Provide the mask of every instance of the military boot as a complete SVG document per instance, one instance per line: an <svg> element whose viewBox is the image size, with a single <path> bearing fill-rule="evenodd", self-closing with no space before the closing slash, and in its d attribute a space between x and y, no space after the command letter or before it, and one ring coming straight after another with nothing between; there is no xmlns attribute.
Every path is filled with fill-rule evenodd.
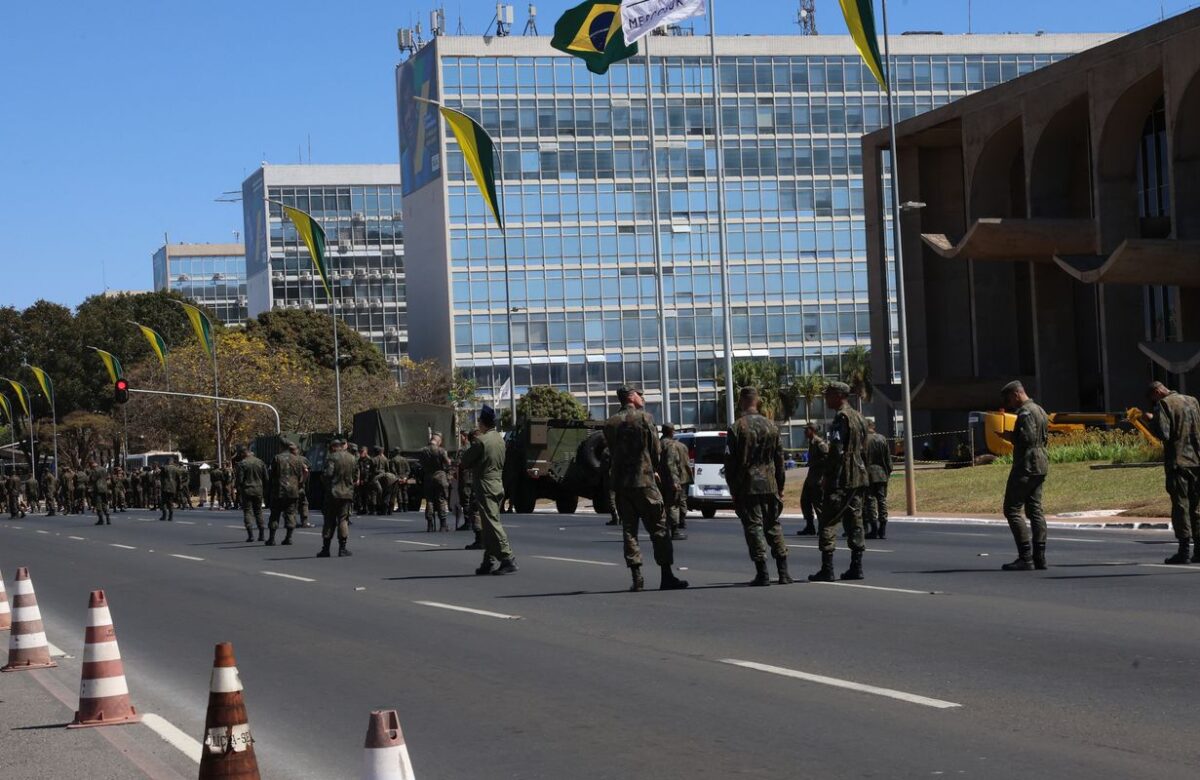
<svg viewBox="0 0 1200 780"><path fill-rule="evenodd" d="M1007 571L1027 571L1035 569L1032 559L1032 549L1030 544L1022 544L1018 546L1018 558L1010 563L1002 565L1002 570Z"/></svg>
<svg viewBox="0 0 1200 780"><path fill-rule="evenodd" d="M257 536L257 541L264 541L264 529L259 526Z"/></svg>
<svg viewBox="0 0 1200 780"><path fill-rule="evenodd" d="M476 531L474 534L474 541L470 544L466 545L464 549L469 550L482 550L484 547L480 532Z"/></svg>
<svg viewBox="0 0 1200 780"><path fill-rule="evenodd" d="M857 551L851 551L851 562L850 566L840 577L841 580L860 580L864 579L862 564L863 555L863 551L859 550Z"/></svg>
<svg viewBox="0 0 1200 780"><path fill-rule="evenodd" d="M1164 564L1178 565L1187 564L1195 560L1191 555L1191 546L1189 541L1180 541L1177 553L1173 556L1169 557L1164 560Z"/></svg>
<svg viewBox="0 0 1200 780"><path fill-rule="evenodd" d="M1034 544L1033 553L1033 562L1036 570L1047 570L1046 555L1046 544L1044 543Z"/></svg>
<svg viewBox="0 0 1200 780"><path fill-rule="evenodd" d="M619 518L615 515L612 515L609 521L606 522L606 526L616 526L620 524Z"/></svg>
<svg viewBox="0 0 1200 780"><path fill-rule="evenodd" d="M797 532L797 535L802 536L815 536L817 532L815 527L812 522L807 522L804 528Z"/></svg>
<svg viewBox="0 0 1200 780"><path fill-rule="evenodd" d="M441 517L440 521L439 532L449 532L450 530L445 517Z"/></svg>
<svg viewBox="0 0 1200 780"><path fill-rule="evenodd" d="M254 535L252 530L247 529L247 538L245 542L250 543L254 541Z"/></svg>
<svg viewBox="0 0 1200 780"><path fill-rule="evenodd" d="M887 521L885 520L879 522L879 527L877 535L877 539L882 540L886 540L886 529Z"/></svg>
<svg viewBox="0 0 1200 780"><path fill-rule="evenodd" d="M688 537L686 533L676 530L671 533L670 538L674 541L680 541L687 540Z"/></svg>
<svg viewBox="0 0 1200 780"><path fill-rule="evenodd" d="M427 519L427 526L426 531L427 533L435 531L435 520L431 517Z"/></svg>
<svg viewBox="0 0 1200 780"><path fill-rule="evenodd" d="M754 561L756 570L755 578L745 584L752 587L761 587L770 585L770 579L765 559L760 561Z"/></svg>
<svg viewBox="0 0 1200 780"><path fill-rule="evenodd" d="M273 546L277 543L275 541L276 533L276 529L271 529L268 537L265 542L265 546Z"/></svg>
<svg viewBox="0 0 1200 780"><path fill-rule="evenodd" d="M490 558L484 560L482 564L475 571L475 575L486 575L492 572L493 568L493 564Z"/></svg>
<svg viewBox="0 0 1200 780"><path fill-rule="evenodd" d="M493 575L505 575L515 573L520 570L515 563L515 558L509 557L501 561L499 566L493 573Z"/></svg>
<svg viewBox="0 0 1200 780"><path fill-rule="evenodd" d="M660 590L673 590L684 589L688 587L688 582L677 578L672 571L670 566L661 566L661 573Z"/></svg>
<svg viewBox="0 0 1200 780"><path fill-rule="evenodd" d="M102 526L105 524L104 521L103 517L100 517L94 525L98 526ZM12 517L16 517L15 515Z"/></svg>
<svg viewBox="0 0 1200 780"><path fill-rule="evenodd" d="M781 585L792 584L794 581L790 575L788 569L787 558L777 558L775 559L778 576L777 582Z"/></svg>
<svg viewBox="0 0 1200 780"><path fill-rule="evenodd" d="M322 558L328 558L331 554L330 552L331 540L323 540L322 548L320 552L315 557Z"/></svg>
<svg viewBox="0 0 1200 780"><path fill-rule="evenodd" d="M105 517L105 521L106 525L111 525L111 515L106 512Z"/></svg>
<svg viewBox="0 0 1200 780"><path fill-rule="evenodd" d="M630 566L632 582L630 589L631 592L640 592L644 590L644 579L641 572L641 565Z"/></svg>
<svg viewBox="0 0 1200 780"><path fill-rule="evenodd" d="M823 552L821 567L817 572L808 576L808 580L812 582L831 582L835 581L835 574L833 568L833 564L834 552Z"/></svg>
<svg viewBox="0 0 1200 780"><path fill-rule="evenodd" d="M293 533L293 529L289 528L286 531L285 537L280 544L285 545L293 545L292 539Z"/></svg>
<svg viewBox="0 0 1200 780"><path fill-rule="evenodd" d="M352 554L347 547L347 542L339 542L339 548L338 557L348 557L352 556Z"/></svg>

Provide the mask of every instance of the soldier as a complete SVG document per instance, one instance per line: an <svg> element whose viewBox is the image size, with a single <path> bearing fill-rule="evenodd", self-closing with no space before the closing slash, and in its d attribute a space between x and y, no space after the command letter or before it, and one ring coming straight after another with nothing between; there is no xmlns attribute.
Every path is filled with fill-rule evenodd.
<svg viewBox="0 0 1200 780"><path fill-rule="evenodd" d="M93 507L96 512L98 519L95 525L111 525L111 517L108 510L108 505L110 486L110 475L107 469L100 467L94 458L89 461L89 468L87 476L87 488L90 494L90 499Z"/></svg>
<svg viewBox="0 0 1200 780"><path fill-rule="evenodd" d="M73 507L73 511L77 514L83 514L85 511L86 496L88 489L88 474L86 470L81 470L76 476L72 486L72 493L71 502Z"/></svg>
<svg viewBox="0 0 1200 780"><path fill-rule="evenodd" d="M864 499L864 518L867 529L866 539L885 539L888 516L887 496L889 481L893 468L891 449L886 438L877 432L874 421L868 423L868 432L865 457L868 473L869 484Z"/></svg>
<svg viewBox="0 0 1200 780"><path fill-rule="evenodd" d="M26 474L22 487L28 508L30 512L37 512L40 508L40 493L38 481L34 474L31 472Z"/></svg>
<svg viewBox="0 0 1200 780"><path fill-rule="evenodd" d="M687 492L687 486L693 480L689 455L686 446L674 439L674 426L668 423L662 426L662 469L660 480L663 487L664 511L672 540L687 540L687 535L680 530L685 527Z"/></svg>
<svg viewBox="0 0 1200 780"><path fill-rule="evenodd" d="M264 463L243 445L238 448L239 459L236 464L235 481L243 512L244 525L247 533L247 542L255 541L253 532L252 519L257 527L258 534L257 541L264 541L265 530L262 510L263 506L264 486L268 480L267 469Z"/></svg>
<svg viewBox="0 0 1200 780"><path fill-rule="evenodd" d="M212 509L225 509L224 495L227 476L219 461L216 466L211 470L209 475L210 481L209 504Z"/></svg>
<svg viewBox="0 0 1200 780"><path fill-rule="evenodd" d="M0 475L0 498L2 498L10 513L10 519L15 519L18 515L19 506L14 505L11 501L11 493L9 489L9 477Z"/></svg>
<svg viewBox="0 0 1200 780"><path fill-rule="evenodd" d="M479 575L493 574L504 575L518 571L510 544L500 520L500 504L504 496L503 477L507 445L502 435L495 430L496 420L495 410L485 404L478 415L478 434L461 460L463 467L470 470L473 482L473 495L476 501L481 519L481 531L483 550L483 561L475 573ZM493 561L500 565L493 572Z"/></svg>
<svg viewBox="0 0 1200 780"><path fill-rule="evenodd" d="M70 466L64 466L58 476L58 490L57 497L59 510L63 515L67 515L71 514L71 503L70 499L73 492L74 473Z"/></svg>
<svg viewBox="0 0 1200 780"><path fill-rule="evenodd" d="M725 473L737 514L742 523L747 546L756 570L755 578L747 584L751 586L768 586L770 582L766 560L768 544L776 563L779 584L791 584L793 580L788 573L787 560L788 550L779 519L782 513L785 476L782 445L776 425L759 413L759 393L754 387L744 387L739 394L740 416L728 432L725 462Z"/></svg>
<svg viewBox="0 0 1200 780"><path fill-rule="evenodd" d="M1048 471L1047 439L1048 435L1048 419L1044 410L1030 399L1020 381L1014 381L1002 387L1001 394L1005 408L1016 412L1017 418L1013 431L1002 435L1013 444L1012 464L1004 495L1003 509L1017 546L1018 558L1002 567L1005 571L1043 570L1047 568L1045 557L1047 529L1042 508L1042 491ZM1028 520L1028 525L1022 515L1022 508Z"/></svg>
<svg viewBox="0 0 1200 780"><path fill-rule="evenodd" d="M384 513L383 504L384 493L382 492L383 484L380 478L382 474L387 472L390 464L384 453L384 447L376 445L372 450L372 456L369 460L368 475L368 492L367 501L370 513L379 515Z"/></svg>
<svg viewBox="0 0 1200 780"><path fill-rule="evenodd" d="M409 462L401 453L399 449L393 449L389 463L389 470L398 478L393 488L394 494L388 507L398 507L399 512L408 512L409 496L408 484L411 470Z"/></svg>
<svg viewBox="0 0 1200 780"><path fill-rule="evenodd" d="M111 481L112 491L112 505L118 512L123 513L126 511L127 498L127 481L123 469L118 467L115 472Z"/></svg>
<svg viewBox="0 0 1200 780"><path fill-rule="evenodd" d="M190 510L193 508L190 469L176 464L172 461L172 471L176 480L176 503L179 509L184 510Z"/></svg>
<svg viewBox="0 0 1200 780"><path fill-rule="evenodd" d="M357 450L356 473L355 514L364 515L369 513L370 472L371 464L368 449L365 445Z"/></svg>
<svg viewBox="0 0 1200 780"><path fill-rule="evenodd" d="M178 493L178 486L179 482L173 463L173 458L169 458L167 463L158 466L158 489L160 514L159 521L173 521L173 514Z"/></svg>
<svg viewBox="0 0 1200 780"><path fill-rule="evenodd" d="M1200 563L1200 405L1196 398L1170 390L1159 382L1152 382L1148 389L1148 397L1155 406L1154 412L1147 414L1155 433L1163 444L1166 487L1171 503L1172 526L1179 545L1178 552L1163 563L1170 564Z"/></svg>
<svg viewBox="0 0 1200 780"><path fill-rule="evenodd" d="M439 530L448 532L447 517L447 509L449 482L448 470L451 464L447 453L442 447L443 438L440 432L433 432L428 445L420 451L418 457L422 471L422 479L426 503L425 516L427 523L427 532L433 532L435 528L435 515L440 524Z"/></svg>
<svg viewBox="0 0 1200 780"><path fill-rule="evenodd" d="M817 534L815 521L819 522L822 500L822 482L826 459L828 454L828 443L820 436L815 424L810 422L805 427L805 435L809 445L806 477L801 492L801 507L805 522L805 527L796 533L802 536L812 536Z"/></svg>
<svg viewBox="0 0 1200 780"><path fill-rule="evenodd" d="M283 519L286 533L281 545L291 545L296 522L296 515L301 483L304 475L304 465L298 453L298 446L293 442L288 445L287 450L277 455L273 461L271 480L274 489L272 510L268 526L269 536L264 545L273 547L280 515Z"/></svg>
<svg viewBox="0 0 1200 780"><path fill-rule="evenodd" d="M299 519L299 527L306 528L315 527L309 521L309 512L308 487L311 468L311 464L305 455L299 454L297 446L296 454L302 467L302 475L300 486L297 508Z"/></svg>
<svg viewBox="0 0 1200 780"><path fill-rule="evenodd" d="M468 550L482 550L485 546L483 540L483 530L479 512L479 506L480 496L475 487L475 481L471 468L464 463L465 453L475 444L479 437L478 429L467 433L460 448L460 485L465 492L464 496L459 500L463 510L463 526L474 533L474 541L464 547ZM500 476L503 484L503 469ZM504 455L507 460L507 447Z"/></svg>
<svg viewBox="0 0 1200 780"><path fill-rule="evenodd" d="M863 494L868 484L866 467L863 457L866 440L866 425L861 415L848 404L850 389L846 382L834 381L827 385L824 394L827 408L836 413L829 431L828 452L822 479L823 505L819 529L819 546L822 557L821 569L808 577L809 581L828 582L834 581L833 561L838 527L845 524L848 537L847 544L851 551L851 566L840 578L844 580L863 580L862 560L865 549L862 512Z"/></svg>
<svg viewBox="0 0 1200 780"><path fill-rule="evenodd" d="M673 559L673 546L663 518L663 501L657 485L660 471L661 448L652 417L644 411L644 402L638 388L623 386L616 393L622 409L605 422L604 435L610 455L611 483L614 489L618 514L623 527L625 561L631 572L631 591L643 591L642 559L637 537L639 522L644 525L653 545L655 561L661 569L660 590L686 589L688 582L677 578L672 571Z"/></svg>
<svg viewBox="0 0 1200 780"><path fill-rule="evenodd" d="M45 496L47 516L55 516L57 508L58 494L59 489L58 480L53 470L47 468L42 475L42 492Z"/></svg>
<svg viewBox="0 0 1200 780"><path fill-rule="evenodd" d="M158 508L160 503L159 488L159 482L153 469L149 466L144 466L142 471L141 478L145 503L145 508L150 509Z"/></svg>
<svg viewBox="0 0 1200 780"><path fill-rule="evenodd" d="M322 477L324 489L322 548L316 557L323 558L330 557L330 547L335 530L338 538L339 548L338 557L347 557L353 554L347 549L349 518L355 494L355 484L357 473L356 458L344 450L345 440L338 438L331 442Z"/></svg>

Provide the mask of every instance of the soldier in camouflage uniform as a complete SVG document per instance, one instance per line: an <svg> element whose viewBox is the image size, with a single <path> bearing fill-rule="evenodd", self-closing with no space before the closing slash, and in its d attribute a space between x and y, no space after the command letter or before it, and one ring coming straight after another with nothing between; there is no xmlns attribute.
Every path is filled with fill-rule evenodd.
<svg viewBox="0 0 1200 780"><path fill-rule="evenodd" d="M323 509L324 521L322 533L322 549L316 556L324 558L330 557L330 548L335 531L338 538L339 548L338 557L348 557L352 553L348 550L349 518L355 494L355 483L357 476L357 460L344 449L345 441L339 438L332 441L323 474L325 501Z"/></svg>
<svg viewBox="0 0 1200 780"><path fill-rule="evenodd" d="M886 539L886 529L888 518L888 485L893 466L890 446L886 438L877 432L873 421L868 426L868 433L865 457L868 473L869 484L864 499L864 519L867 530L866 539Z"/></svg>
<svg viewBox="0 0 1200 780"><path fill-rule="evenodd" d="M16 472L12 472L5 481L7 501L10 519L22 518L26 516L21 506L21 478Z"/></svg>
<svg viewBox="0 0 1200 780"><path fill-rule="evenodd" d="M477 575L493 574L504 575L518 571L510 544L500 519L500 505L504 496L503 475L507 452L507 445L502 435L495 430L496 416L492 407L484 406L478 416L478 434L461 460L463 467L469 469L473 483L473 495L476 500L481 521L483 556L482 564L476 570ZM493 572L493 562L498 562L498 566Z"/></svg>
<svg viewBox="0 0 1200 780"><path fill-rule="evenodd" d="M90 499L93 507L96 512L98 519L95 525L111 525L111 517L108 510L108 505L110 486L110 475L107 469L100 467L94 458L89 463L89 469L87 475L87 487L90 493Z"/></svg>
<svg viewBox="0 0 1200 780"><path fill-rule="evenodd" d="M234 477L243 512L244 527L247 533L247 542L255 541L253 527L257 527L257 541L264 541L265 531L263 516L263 508L264 488L268 481L267 467L262 460L257 457L244 446L240 446L238 450L239 459L235 465Z"/></svg>
<svg viewBox="0 0 1200 780"><path fill-rule="evenodd" d="M174 472L175 468L172 459L158 467L157 481L160 512L159 521L173 521L173 514L178 493L178 479Z"/></svg>
<svg viewBox="0 0 1200 780"><path fill-rule="evenodd" d="M399 449L393 449L389 464L389 471L396 476L396 481L393 487L393 495L389 500L389 515L394 507L398 507L399 512L407 512L409 508L409 482L411 468L407 458L402 455Z"/></svg>
<svg viewBox="0 0 1200 780"><path fill-rule="evenodd" d="M1008 571L1021 571L1047 568L1045 556L1047 528L1042 507L1042 491L1048 472L1048 417L1042 408L1031 400L1020 381L1013 381L1002 388L1001 395L1005 408L1016 412L1017 417L1013 432L1002 435L1013 444L1012 464L1004 495L1003 509L1017 546L1018 556L1013 562L1003 565L1002 569ZM1022 508L1028 520L1028 525L1022 515Z"/></svg>
<svg viewBox="0 0 1200 780"><path fill-rule="evenodd" d="M210 479L209 502L210 508L215 509L224 509L226 505L224 497L227 474L219 462L210 471L209 477Z"/></svg>
<svg viewBox="0 0 1200 780"><path fill-rule="evenodd" d="M451 466L449 456L442 447L442 434L435 432L431 437L429 445L421 450L418 457L422 472L422 483L426 502L425 513L427 524L427 532L435 531L435 515L440 524L440 531L448 531L447 519L449 479L448 470Z"/></svg>
<svg viewBox="0 0 1200 780"><path fill-rule="evenodd" d="M38 480L32 472L26 474L22 485L28 508L30 512L37 512L40 508L40 492Z"/></svg>
<svg viewBox="0 0 1200 780"><path fill-rule="evenodd" d="M823 497L822 484L825 462L828 452L828 443L820 436L815 424L811 422L805 425L805 435L809 444L806 476L801 493L801 507L806 526L796 533L802 536L815 536L817 532L815 523L819 521Z"/></svg>
<svg viewBox="0 0 1200 780"><path fill-rule="evenodd" d="M655 561L661 569L661 590L685 589L688 583L677 578L673 572L673 547L664 519L663 500L657 484L661 467L661 446L653 419L644 409L644 402L638 388L623 386L616 393L622 409L608 419L603 429L610 456L611 483L615 489L617 510L623 529L625 561L630 570L632 580L631 591L643 591L642 558L637 536L639 524L643 524L652 541Z"/></svg>
<svg viewBox="0 0 1200 780"><path fill-rule="evenodd" d="M740 415L728 432L724 473L734 502L735 510L742 524L749 553L756 569L755 578L747 584L751 586L768 586L770 581L766 560L768 545L776 563L779 584L792 584L787 565L788 550L779 518L782 512L785 474L782 446L778 430L774 424L759 412L759 393L754 387L741 388L739 396Z"/></svg>
<svg viewBox="0 0 1200 780"><path fill-rule="evenodd" d="M308 490L311 468L311 464L304 454L299 454L297 449L297 456L301 463L303 470L303 476L301 480L297 505L297 509L299 520L299 527L304 528L310 528L315 526L309 521L309 507Z"/></svg>
<svg viewBox="0 0 1200 780"><path fill-rule="evenodd" d="M661 441L663 470L661 476L665 506L665 515L672 540L687 540L687 535L682 531L686 526L687 499L688 487L693 478L688 450L685 445L674 438L674 426L668 423L662 426L663 436Z"/></svg>
<svg viewBox="0 0 1200 780"><path fill-rule="evenodd" d="M268 526L269 535L264 545L274 546L280 515L287 531L281 545L291 545L296 522L296 515L304 469L303 461L298 454L298 447L294 442L288 444L288 449L275 457L272 467L271 482L274 489L272 510Z"/></svg>
<svg viewBox="0 0 1200 780"><path fill-rule="evenodd" d="M373 448L369 463L367 478L368 482L367 487L368 491L367 502L370 513L380 515L385 513L383 502L384 498L383 483L379 477L388 472L390 464L384 453L384 448L378 445Z"/></svg>
<svg viewBox="0 0 1200 780"><path fill-rule="evenodd" d="M472 447L478 439L478 430L473 430L466 434L460 450L460 489L462 493L460 500L464 517L464 527L472 531L474 535L474 541L463 548L470 550L483 550L484 546L482 534L482 525L479 514L479 497L475 489L473 473L470 468L461 462L464 453Z"/></svg>
<svg viewBox="0 0 1200 780"><path fill-rule="evenodd" d="M83 514L86 510L86 502L88 487L88 474L85 468L77 473L72 488L71 503L75 514Z"/></svg>
<svg viewBox="0 0 1200 780"><path fill-rule="evenodd" d="M1195 397L1172 391L1159 382L1153 382L1148 389L1148 397L1155 406L1154 412L1147 415L1154 432L1163 443L1166 489L1170 497L1172 525L1179 547L1178 552L1164 561L1168 564L1200 563L1200 404Z"/></svg>
<svg viewBox="0 0 1200 780"><path fill-rule="evenodd" d="M71 499L73 495L75 477L75 473L69 466L65 466L59 476L58 487L58 503L60 511L64 515L68 515L72 513Z"/></svg>
<svg viewBox="0 0 1200 780"><path fill-rule="evenodd" d="M862 560L865 550L862 511L863 495L868 485L867 469L863 457L866 441L866 425L864 419L848 402L850 387L845 383L837 381L827 384L824 395L827 407L835 413L828 437L829 450L823 473L823 507L820 521L819 542L822 558L821 570L809 576L809 581L834 582L833 562L838 528L844 524L848 535L847 544L851 551L851 566L840 578L844 580L863 580Z"/></svg>
<svg viewBox="0 0 1200 780"><path fill-rule="evenodd" d="M355 514L362 515L369 514L370 471L371 465L368 449L365 445L357 450L356 471L355 508Z"/></svg>
<svg viewBox="0 0 1200 780"><path fill-rule="evenodd" d="M59 485L58 480L53 470L47 469L43 472L42 483L42 490L46 503L47 516L55 516L57 507Z"/></svg>
<svg viewBox="0 0 1200 780"><path fill-rule="evenodd" d="M113 475L112 484L113 508L122 513L126 512L127 504L128 481L122 468L118 467Z"/></svg>

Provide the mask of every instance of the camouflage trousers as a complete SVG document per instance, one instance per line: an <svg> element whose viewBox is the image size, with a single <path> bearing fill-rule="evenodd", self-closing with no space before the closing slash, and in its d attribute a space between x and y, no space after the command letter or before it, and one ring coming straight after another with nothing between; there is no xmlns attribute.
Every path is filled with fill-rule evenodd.
<svg viewBox="0 0 1200 780"><path fill-rule="evenodd" d="M426 481L424 486L426 503L425 508L425 517L428 523L433 523L435 516L442 525L446 525L448 508L447 486L436 480L431 479Z"/></svg>
<svg viewBox="0 0 1200 780"><path fill-rule="evenodd" d="M503 561L512 558L513 554L506 532L500 520L500 506L504 496L503 490L492 492L485 489L476 491L475 500L478 511L481 539L484 546L483 563L487 563L491 560Z"/></svg>
<svg viewBox="0 0 1200 780"><path fill-rule="evenodd" d="M639 524L643 525L652 542L655 562L660 566L673 566L673 547L664 517L664 505L662 497L657 488L645 488L616 489L616 506L623 530L624 556L628 567L639 567L643 564L638 538Z"/></svg>
<svg viewBox="0 0 1200 780"><path fill-rule="evenodd" d="M888 482L880 482L869 485L864 494L864 520L867 532L878 532L886 529L888 518Z"/></svg>
<svg viewBox="0 0 1200 780"><path fill-rule="evenodd" d="M255 524L259 530L264 528L263 511L263 505L262 498L258 496L243 496L242 501L243 519L246 530L250 531Z"/></svg>
<svg viewBox="0 0 1200 780"><path fill-rule="evenodd" d="M743 497L735 502L735 511L742 524L750 558L756 562L762 562L766 560L768 545L772 556L777 560L787 559L788 550L780 520L783 507L778 497L773 495L754 495Z"/></svg>
<svg viewBox="0 0 1200 780"><path fill-rule="evenodd" d="M844 525L847 535L847 546L853 551L857 552L865 550L865 537L863 523L863 495L865 488L832 490L824 496L820 518L819 535L819 548L823 553L835 551L839 527Z"/></svg>
<svg viewBox="0 0 1200 780"><path fill-rule="evenodd" d="M665 506L665 516L669 532L673 534L679 529L686 527L687 499L687 488L685 484L680 486L664 487L662 493Z"/></svg>
<svg viewBox="0 0 1200 780"><path fill-rule="evenodd" d="M349 520L354 499L342 499L327 497L323 511L324 519L322 531L322 537L325 542L331 541L336 531L339 544L343 545L347 542L349 533Z"/></svg>
<svg viewBox="0 0 1200 780"><path fill-rule="evenodd" d="M1044 546L1047 538L1047 527L1042 508L1042 493L1045 480L1045 475L1012 475L1007 481L1003 504L1003 511L1018 548L1031 543ZM1021 517L1023 509L1026 517Z"/></svg>
<svg viewBox="0 0 1200 780"><path fill-rule="evenodd" d="M803 485L801 493L801 509L807 527L814 527L819 521L821 515L823 495L820 479L806 479Z"/></svg>
<svg viewBox="0 0 1200 780"><path fill-rule="evenodd" d="M1200 468L1175 468L1166 472L1166 488L1171 501L1171 512L1172 526L1177 540L1181 541L1200 540Z"/></svg>
<svg viewBox="0 0 1200 780"><path fill-rule="evenodd" d="M296 527L296 519L298 503L298 498L280 498L273 500L267 528L272 532L278 529L280 517L282 517L285 528L290 531Z"/></svg>

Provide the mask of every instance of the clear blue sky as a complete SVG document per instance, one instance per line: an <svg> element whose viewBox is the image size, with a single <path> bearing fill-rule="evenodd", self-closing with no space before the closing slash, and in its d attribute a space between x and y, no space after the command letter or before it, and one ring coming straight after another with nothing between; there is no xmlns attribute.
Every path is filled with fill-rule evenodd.
<svg viewBox="0 0 1200 780"><path fill-rule="evenodd" d="M242 226L241 204L214 202L225 191L235 189L260 162L291 163L311 144L314 163L396 162L398 158L394 86L395 28L427 19L437 0L358 0L336 4L311 0L212 0L196 3L126 0L115 4L72 0L61 2L9 4L0 59L2 69L0 139L0 262L8 271L0 288L0 305L25 306L41 297L71 305L105 288L150 289L150 258L165 234L179 242L229 242ZM974 0L974 32L1124 32L1158 21L1158 0ZM794 30L795 0L716 1L719 33L762 33ZM891 0L892 29L967 31L967 0ZM452 32L461 13L468 34L483 34L496 5L486 0L442 0ZM818 26L824 34L845 34L837 0L817 0ZM538 1L541 34L550 34L555 18L575 0ZM1165 0L1167 16L1192 6L1197 0ZM524 26L526 2L515 2L518 28Z"/></svg>

